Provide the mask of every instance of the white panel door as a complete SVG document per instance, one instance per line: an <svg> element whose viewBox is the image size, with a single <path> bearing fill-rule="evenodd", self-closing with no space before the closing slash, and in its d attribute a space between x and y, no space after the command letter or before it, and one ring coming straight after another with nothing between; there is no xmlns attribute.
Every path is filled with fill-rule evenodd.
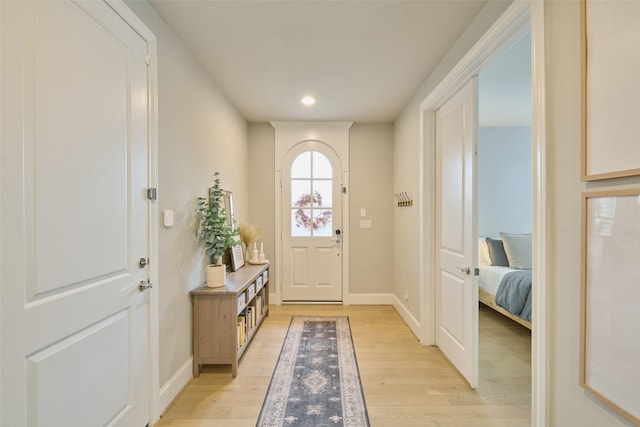
<svg viewBox="0 0 640 427"><path fill-rule="evenodd" d="M282 189L283 274L282 301L342 301L342 279L341 174L341 169L338 157L330 147L318 141L307 141L297 145L289 151L283 160Z"/></svg>
<svg viewBox="0 0 640 427"><path fill-rule="evenodd" d="M2 23L2 155L1 196L2 403L1 426L112 426L143 427L149 423L149 290L139 290L140 282L148 278L148 267L140 267L137 260L148 257L149 243L147 187L148 177L148 102L146 42L105 2L38 1L34 2L0 2Z"/></svg>
<svg viewBox="0 0 640 427"><path fill-rule="evenodd" d="M437 291L437 343L445 354L473 387L477 387L478 375L478 290L473 277L475 253L474 202L475 198L474 179L476 114L475 101L475 80L472 80L436 112L437 174L439 183L437 195L438 214L439 268Z"/></svg>

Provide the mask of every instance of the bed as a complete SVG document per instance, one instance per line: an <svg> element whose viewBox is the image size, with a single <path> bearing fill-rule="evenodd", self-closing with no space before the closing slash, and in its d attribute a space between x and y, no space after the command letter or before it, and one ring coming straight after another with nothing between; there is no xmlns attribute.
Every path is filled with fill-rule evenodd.
<svg viewBox="0 0 640 427"><path fill-rule="evenodd" d="M478 279L479 291L479 301L527 328L531 329L531 306L532 302L531 287L532 283L531 274L531 234L517 234L501 233L500 238L480 238L478 244L478 259L479 275Z"/></svg>

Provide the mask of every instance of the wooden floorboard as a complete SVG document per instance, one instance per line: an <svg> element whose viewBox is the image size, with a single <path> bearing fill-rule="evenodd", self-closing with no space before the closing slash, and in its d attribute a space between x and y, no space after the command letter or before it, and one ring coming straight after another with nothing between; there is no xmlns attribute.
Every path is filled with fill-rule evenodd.
<svg viewBox="0 0 640 427"><path fill-rule="evenodd" d="M270 307L270 315L265 321L240 362L237 378L231 379L230 366L205 366L199 378L192 380L162 416L156 426L186 427L213 426L235 427L255 425L292 315L345 315L349 317L369 418L373 427L478 426L507 427L530 426L531 376L531 336L529 330L480 304L480 380L478 389L473 390L436 347L422 346L394 309L388 306L287 305Z"/></svg>

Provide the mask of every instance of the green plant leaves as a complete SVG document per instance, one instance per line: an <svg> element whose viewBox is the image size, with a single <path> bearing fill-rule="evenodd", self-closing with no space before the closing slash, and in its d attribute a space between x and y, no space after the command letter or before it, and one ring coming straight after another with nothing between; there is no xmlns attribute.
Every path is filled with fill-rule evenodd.
<svg viewBox="0 0 640 427"><path fill-rule="evenodd" d="M227 248L240 244L234 237L239 231L233 228L233 225L228 223L226 212L224 208L223 192L220 186L219 172L216 172L210 199L201 197L197 198L197 203L196 212L199 223L198 235L204 243L205 253L213 258L214 263L223 255Z"/></svg>

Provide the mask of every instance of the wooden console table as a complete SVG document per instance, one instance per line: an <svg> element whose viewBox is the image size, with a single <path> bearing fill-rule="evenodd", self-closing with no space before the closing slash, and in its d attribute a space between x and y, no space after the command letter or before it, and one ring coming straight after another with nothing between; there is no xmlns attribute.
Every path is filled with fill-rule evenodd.
<svg viewBox="0 0 640 427"><path fill-rule="evenodd" d="M217 288L202 286L190 292L193 305L193 376L198 378L202 364L230 364L232 368L232 377L236 378L238 362L264 319L268 316L269 304L269 262L261 265L246 265L237 271L227 275L226 286Z"/></svg>

